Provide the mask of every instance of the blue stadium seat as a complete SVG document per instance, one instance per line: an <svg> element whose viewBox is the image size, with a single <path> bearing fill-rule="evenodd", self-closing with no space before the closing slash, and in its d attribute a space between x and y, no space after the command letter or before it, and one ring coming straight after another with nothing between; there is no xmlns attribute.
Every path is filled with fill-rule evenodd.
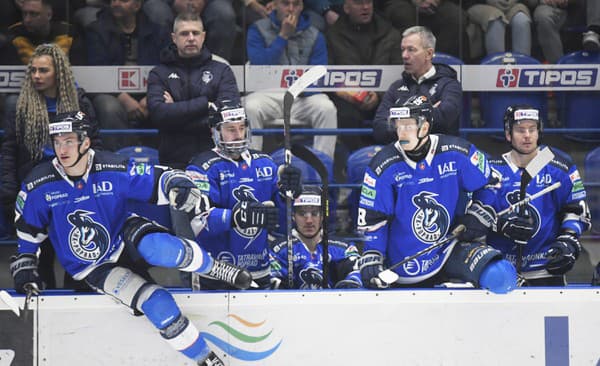
<svg viewBox="0 0 600 366"><path fill-rule="evenodd" d="M128 208L129 212L148 218L157 222L162 225L171 228L171 223L169 209L168 205L158 206L148 203L130 200L128 203ZM156 149L146 146L130 146L119 149L116 153L127 156L137 162L155 165L159 163L158 152Z"/></svg>
<svg viewBox="0 0 600 366"><path fill-rule="evenodd" d="M567 92L556 92L558 104L557 102L559 120L562 121L563 126L569 128L594 128L598 127L598 117L600 114L600 91L569 91ZM583 51L578 51L566 55L559 59L558 64L591 64L595 65L600 64L600 53L591 53Z"/></svg>
<svg viewBox="0 0 600 366"><path fill-rule="evenodd" d="M299 168L302 172L302 178L303 184L318 184L322 182L316 170L302 160L292 155L291 165ZM329 188L329 231L334 230L336 219L338 188ZM333 159L324 153L309 146L307 146L324 164L327 170L330 184L335 183L333 168ZM284 164L285 159L284 154L285 149L281 148L273 152L271 156L274 161L278 166Z"/></svg>
<svg viewBox="0 0 600 366"><path fill-rule="evenodd" d="M503 118L506 108L511 105L518 104L528 104L540 110L541 117L543 121L547 121L547 105L546 94L543 92L520 92L505 91L501 92L479 92L481 117L486 128L503 128ZM523 65L540 64L540 62L534 58L523 54L505 52L507 53L497 53L489 55L482 60L481 65L507 65L507 71L512 71L508 65Z"/></svg>
<svg viewBox="0 0 600 366"><path fill-rule="evenodd" d="M461 116L460 121L460 128L468 128L472 127L471 112L471 97L472 97L470 92L463 92L463 104ZM450 66L453 65L464 65L464 61L454 56L436 51L433 57L433 63L445 64Z"/></svg>
<svg viewBox="0 0 600 366"><path fill-rule="evenodd" d="M380 145L375 145L371 146L368 146L355 151L349 156L346 167L348 183L353 184L359 184L363 182L364 174L366 168L375 154L384 147ZM356 224L358 204L360 193L360 189L353 189L348 198L348 209L352 224L352 229L356 229Z"/></svg>
<svg viewBox="0 0 600 366"><path fill-rule="evenodd" d="M586 184L587 202L591 210L592 222L592 231L596 233L600 233L600 147L597 147L586 154L584 161L584 180ZM593 186L588 183L590 183L595 184Z"/></svg>

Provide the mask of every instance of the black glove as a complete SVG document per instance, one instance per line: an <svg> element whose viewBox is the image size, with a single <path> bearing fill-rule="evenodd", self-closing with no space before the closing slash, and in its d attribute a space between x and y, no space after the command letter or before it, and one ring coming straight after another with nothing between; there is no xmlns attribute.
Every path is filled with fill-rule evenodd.
<svg viewBox="0 0 600 366"><path fill-rule="evenodd" d="M299 276L302 282L301 289L321 289L323 282L323 274L321 269L312 265L308 265L300 271Z"/></svg>
<svg viewBox="0 0 600 366"><path fill-rule="evenodd" d="M209 203L208 198L200 191L189 177L185 173L173 171L166 181L166 192L168 192L170 205L177 210L182 211L196 215L206 211L209 209Z"/></svg>
<svg viewBox="0 0 600 366"><path fill-rule="evenodd" d="M496 214L494 209L490 206L481 204L480 202L475 201L468 207L466 214L457 218L456 223L465 225L466 229L457 237L461 241L471 242L483 240L492 226L496 221Z"/></svg>
<svg viewBox="0 0 600 366"><path fill-rule="evenodd" d="M502 233L506 237L518 244L525 244L530 240L534 233L534 223L532 217L529 215L522 216L515 213L511 213L509 214L500 216L498 219L498 232Z"/></svg>
<svg viewBox="0 0 600 366"><path fill-rule="evenodd" d="M363 283L365 287L379 289L388 287L388 285L381 280L378 276L379 272L383 272L383 256L377 251L366 251L358 261L358 264Z"/></svg>
<svg viewBox="0 0 600 366"><path fill-rule="evenodd" d="M559 235L549 248L546 255L549 260L546 267L549 273L556 275L562 275L572 269L582 249L582 247L577 237L572 233L566 232Z"/></svg>
<svg viewBox="0 0 600 366"><path fill-rule="evenodd" d="M18 293L25 294L29 291L33 291L35 294L39 293L39 289L43 289L43 284L38 272L38 258L33 254L26 253L11 257L10 272L14 282L14 288Z"/></svg>
<svg viewBox="0 0 600 366"><path fill-rule="evenodd" d="M271 202L263 204L258 202L246 201L240 201L233 207L232 212L233 218L232 222L234 226L244 229L255 227L267 228L267 229L272 230L277 227L279 219L279 211Z"/></svg>
<svg viewBox="0 0 600 366"><path fill-rule="evenodd" d="M346 277L346 278L340 281L335 284L335 288L338 289L361 288L362 286L362 282L360 274L361 273L357 270L350 273Z"/></svg>
<svg viewBox="0 0 600 366"><path fill-rule="evenodd" d="M288 166L280 165L278 169L278 183L280 194L286 197L286 191L291 191L292 195L294 199L300 195L302 187L301 186L301 171L299 168L289 165Z"/></svg>

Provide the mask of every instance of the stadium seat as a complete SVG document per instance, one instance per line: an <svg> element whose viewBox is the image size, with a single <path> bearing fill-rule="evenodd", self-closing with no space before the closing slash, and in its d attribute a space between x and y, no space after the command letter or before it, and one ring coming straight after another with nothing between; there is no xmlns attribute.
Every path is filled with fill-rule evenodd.
<svg viewBox="0 0 600 366"><path fill-rule="evenodd" d="M144 202L129 200L128 203L128 211L155 221L162 225L170 228L171 225L169 209L168 205L160 206ZM139 163L146 163L154 165L159 163L158 152L156 149L146 146L129 146L118 150L116 153L127 156Z"/></svg>
<svg viewBox="0 0 600 366"><path fill-rule="evenodd" d="M597 147L586 154L584 161L584 181L586 184L587 202L591 210L592 222L592 231L596 233L600 233L600 147Z"/></svg>
<svg viewBox="0 0 600 366"><path fill-rule="evenodd" d="M471 97L472 97L470 92L463 92L463 103L461 116L460 121L460 128L468 128L472 127L471 112ZM443 64L451 66L454 65L464 65L464 61L454 56L436 51L433 58L433 63Z"/></svg>
<svg viewBox="0 0 600 366"><path fill-rule="evenodd" d="M503 128L503 118L506 108L511 105L518 104L528 104L540 110L541 117L543 121L547 121L547 105L546 94L543 92L520 92L505 91L501 92L479 92L481 118L483 122L483 127L490 128ZM509 65L523 65L540 64L540 62L534 58L529 56L517 53L504 52L489 55L482 60L481 65L507 65L507 72L512 72Z"/></svg>
<svg viewBox="0 0 600 366"><path fill-rule="evenodd" d="M568 91L566 92L556 92L557 97L558 117L564 127L569 128L594 128L598 127L598 117L600 114L600 91ZM566 55L559 59L558 64L589 64L598 65L600 62L600 52L593 53L582 51L578 51ZM600 139L600 136L596 135L593 139ZM588 137L579 136L580 139L587 139Z"/></svg>
<svg viewBox="0 0 600 366"><path fill-rule="evenodd" d="M383 146L379 145L374 145L372 146L368 146L355 151L349 156L346 167L348 183L353 184L359 184L363 182L364 174L366 168L375 154L382 149ZM356 224L358 204L360 193L360 189L353 189L348 198L348 205L349 215L351 219L351 226L354 231L356 228Z"/></svg>
<svg viewBox="0 0 600 366"><path fill-rule="evenodd" d="M303 184L320 184L321 180L316 170L302 160L294 156L292 158L291 165L299 168L302 172L302 180ZM329 231L334 230L336 219L338 188L329 188ZM308 147L324 164L327 170L330 184L335 183L333 171L333 159L324 153L309 146ZM272 152L271 157L278 166L284 164L284 149L282 148Z"/></svg>

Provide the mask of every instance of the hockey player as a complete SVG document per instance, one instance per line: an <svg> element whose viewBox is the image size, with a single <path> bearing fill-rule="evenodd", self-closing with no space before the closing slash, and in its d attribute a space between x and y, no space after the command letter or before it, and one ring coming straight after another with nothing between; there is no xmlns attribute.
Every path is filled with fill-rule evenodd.
<svg viewBox="0 0 600 366"><path fill-rule="evenodd" d="M371 288L385 288L389 286L377 276L386 266L393 265L443 239L460 223L467 228L459 237L460 241L453 240L394 269L399 278L392 286L432 286L450 280L458 280L499 293L508 292L516 286L516 271L508 261L503 260L500 252L480 242L495 220L495 211L483 202L473 201L465 215L456 207L461 191L471 192L481 189L493 181L488 163L483 153L467 141L453 136L429 134L432 123L432 106L426 96L413 96L403 104L397 103L389 110L389 126L396 131L399 140L385 147L375 155L366 170L362 186L357 221L358 229L365 232L364 252L359 262L363 284Z"/></svg>
<svg viewBox="0 0 600 366"><path fill-rule="evenodd" d="M10 268L17 292L38 292L37 255L40 243L49 237L63 268L77 280L83 280L98 292L110 295L136 312L145 314L167 342L183 354L197 361L199 365L222 365L221 361L209 348L197 329L181 312L170 293L155 283L127 254L135 250L150 265L160 266L230 278L236 285L247 289L251 280L249 273L231 265L214 260L194 242L181 239L169 233L167 229L139 216L127 217L126 200L131 199L172 205L173 209L196 213L207 209L201 193L182 171L124 161L121 155L90 149L90 122L82 112L58 114L48 128L56 158L35 167L22 184L16 203L16 223L18 238L18 255L12 258Z"/></svg>
<svg viewBox="0 0 600 366"><path fill-rule="evenodd" d="M267 232L276 228L279 223L279 207L285 207L283 196L280 192L292 191L296 197L301 191L301 173L299 169L291 166L278 169L269 155L248 148L250 143L251 133L244 109L239 103L224 101L208 116L215 147L211 150L200 154L193 159L187 169L187 173L194 181L199 189L210 198L211 211L206 219L206 228L199 233L196 240L217 259L231 262L250 271L255 282L263 289L271 288L271 277L269 263ZM227 284L200 277L201 289L222 289L231 288Z"/></svg>
<svg viewBox="0 0 600 366"><path fill-rule="evenodd" d="M294 288L303 289L321 289L323 282L323 250L321 242L322 238L322 223L321 188L314 186L304 186L300 196L295 199L293 206L293 218L295 225L293 236ZM362 284L357 265L357 261L360 256L358 250L355 245L336 240L329 240L329 287L342 288L361 288ZM271 252L271 268L274 277L278 278L282 286L287 286L288 270L288 259L287 240L283 240L272 247Z"/></svg>
<svg viewBox="0 0 600 366"><path fill-rule="evenodd" d="M591 225L590 213L585 200L586 193L577 168L570 157L558 149L550 148L555 157L528 183L526 194L531 195L557 182L562 183L559 188L534 200L530 201L523 210L518 209L499 217L495 230L488 235L487 240L488 244L501 251L509 261L516 264L519 251L521 251L521 274L526 281L524 285L537 286L560 286L567 285L565 275L574 265L582 249L579 238ZM511 150L498 158L489 160L493 169L497 170L502 177L501 187L479 192L473 198L489 201L498 213L520 199L520 185L523 169L535 158L542 147L540 141L543 126L538 110L528 105L515 105L507 108L504 117L504 128L506 141L511 145Z"/></svg>

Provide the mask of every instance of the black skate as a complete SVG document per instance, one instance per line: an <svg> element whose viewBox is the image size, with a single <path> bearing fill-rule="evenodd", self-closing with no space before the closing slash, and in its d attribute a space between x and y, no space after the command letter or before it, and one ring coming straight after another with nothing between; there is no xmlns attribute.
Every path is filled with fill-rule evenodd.
<svg viewBox="0 0 600 366"><path fill-rule="evenodd" d="M198 363L199 366L224 366L223 362L215 353L211 351L207 357L203 360Z"/></svg>
<svg viewBox="0 0 600 366"><path fill-rule="evenodd" d="M215 260L209 272L200 275L225 282L239 289L247 289L252 286L253 281L250 272L245 269L224 261Z"/></svg>

